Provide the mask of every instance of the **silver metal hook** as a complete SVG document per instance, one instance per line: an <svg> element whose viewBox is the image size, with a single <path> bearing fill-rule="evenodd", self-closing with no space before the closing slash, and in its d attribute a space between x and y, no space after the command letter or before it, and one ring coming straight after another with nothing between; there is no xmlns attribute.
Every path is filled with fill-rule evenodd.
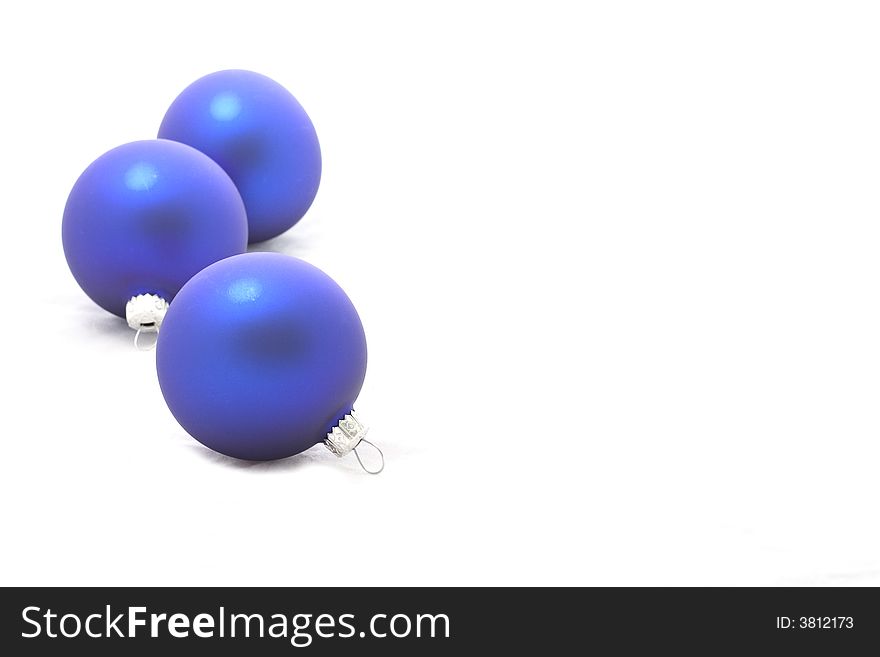
<svg viewBox="0 0 880 657"><path fill-rule="evenodd" d="M353 451L362 469L369 474L380 474L384 469L385 465L384 454L375 444L364 438L369 429L358 418L353 410L341 419L326 436L324 443L331 452L338 457L342 457ZM371 470L366 467L357 449L362 442L369 445L378 453L382 463L377 470Z"/></svg>
<svg viewBox="0 0 880 657"><path fill-rule="evenodd" d="M142 333L157 333L159 330L168 308L168 303L161 297L155 294L140 294L129 299L126 305L126 321L131 328L136 330L134 341L135 347L141 351L148 351L155 348L157 338L145 346L141 345L140 338Z"/></svg>
<svg viewBox="0 0 880 657"><path fill-rule="evenodd" d="M158 339L158 332L155 330L146 331L140 328L135 332L134 344L137 349L141 351L148 351L153 350L156 346ZM140 336L144 333L152 333L156 335L156 339L153 340L145 346L140 343Z"/></svg>
<svg viewBox="0 0 880 657"><path fill-rule="evenodd" d="M356 446L353 450L355 455L363 470L369 474L376 475L382 472L385 466L384 455L380 448L373 443L365 439L360 439L358 446L362 443L366 443L375 449L379 454L381 461L380 467L376 470L369 470L364 464Z"/></svg>

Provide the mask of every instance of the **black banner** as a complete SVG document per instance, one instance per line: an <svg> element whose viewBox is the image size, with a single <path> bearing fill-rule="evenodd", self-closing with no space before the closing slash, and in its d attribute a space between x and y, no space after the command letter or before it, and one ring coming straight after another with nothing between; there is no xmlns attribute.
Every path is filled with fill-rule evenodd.
<svg viewBox="0 0 880 657"><path fill-rule="evenodd" d="M143 588L24 588L2 590L0 649L4 655L54 654L126 655L146 649L162 655L223 654L255 655L372 653L433 655L473 649L535 651L545 654L572 654L597 648L626 652L651 646L660 651L674 650L711 654L719 649L738 649L763 654L769 650L847 654L880 646L880 600L875 589L684 589L587 589L509 588L505 589L347 588L213 588L191 589Z"/></svg>

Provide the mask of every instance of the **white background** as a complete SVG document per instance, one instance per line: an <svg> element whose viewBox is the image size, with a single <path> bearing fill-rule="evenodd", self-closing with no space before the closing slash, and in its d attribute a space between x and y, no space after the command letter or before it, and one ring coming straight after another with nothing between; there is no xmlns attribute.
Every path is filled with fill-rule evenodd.
<svg viewBox="0 0 880 657"><path fill-rule="evenodd" d="M880 226L880 12L870 2L442 2L4 3L0 9L3 351L0 583L7 584L213 585L650 584L880 584L880 528L877 521L880 451ZM322 143L325 171L318 199L302 224L263 247L306 258L332 275L348 291L366 324L371 364L358 408L389 459L385 473L373 478L320 447L282 462L250 465L215 455L187 436L166 409L156 381L153 354L134 351L130 329L88 301L67 271L59 237L64 202L77 176L96 156L121 143L153 136L169 103L189 82L223 68L250 68L286 85L310 112Z"/></svg>

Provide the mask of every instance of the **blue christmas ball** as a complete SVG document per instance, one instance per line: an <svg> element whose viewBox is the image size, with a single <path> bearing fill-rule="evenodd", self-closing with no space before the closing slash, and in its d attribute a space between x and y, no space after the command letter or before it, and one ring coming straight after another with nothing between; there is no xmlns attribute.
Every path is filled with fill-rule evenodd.
<svg viewBox="0 0 880 657"><path fill-rule="evenodd" d="M360 318L345 292L325 273L302 260L274 253L248 253L223 260L206 268L186 284L168 310L158 338L156 364L161 391L173 415L188 433L206 446L225 455L248 460L270 460L292 456L322 441L335 425L350 412L364 382L367 359L366 341Z"/></svg>
<svg viewBox="0 0 880 657"><path fill-rule="evenodd" d="M70 193L64 212L62 228L63 247L69 267L78 284L95 303L112 313L125 318L126 303L136 295L151 294L170 302L186 281L205 267L223 258L244 252L247 247L247 222L244 205L232 180L214 161L192 147L168 140L148 140L121 145L99 157L80 176Z"/></svg>
<svg viewBox="0 0 880 657"><path fill-rule="evenodd" d="M191 84L173 101L160 126L159 137L183 142L207 154L225 169L237 186L247 209L251 242L259 242L281 234L300 220L310 207L317 193L321 175L321 153L316 133L311 120L297 100L283 87L268 77L245 70L225 70L208 75Z"/></svg>

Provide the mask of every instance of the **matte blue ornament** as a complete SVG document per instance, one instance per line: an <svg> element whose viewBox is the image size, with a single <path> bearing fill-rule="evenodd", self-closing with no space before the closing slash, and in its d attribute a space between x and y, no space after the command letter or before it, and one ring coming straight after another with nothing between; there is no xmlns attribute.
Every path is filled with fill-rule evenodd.
<svg viewBox="0 0 880 657"><path fill-rule="evenodd" d="M351 412L365 378L367 359L366 341L360 318L345 292L325 273L302 260L274 253L248 253L223 260L206 268L187 283L170 306L157 341L157 371L162 392L173 415L188 433L210 449L238 459L257 460L279 459L297 454L323 441L339 457L357 447L367 430Z"/></svg>
<svg viewBox="0 0 880 657"><path fill-rule="evenodd" d="M247 246L247 222L244 205L233 182L222 168L202 153L184 144L166 140L150 140L129 143L107 152L92 163L76 181L65 207L62 229L63 247L70 269L79 285L95 303L112 313L127 318L134 328L156 329L167 306L185 282L205 267L223 258L244 252Z"/></svg>
<svg viewBox="0 0 880 657"><path fill-rule="evenodd" d="M158 136L188 144L207 154L225 169L237 186L247 209L251 242L259 242L281 234L300 220L310 207L317 193L321 175L321 154L316 132L310 119L298 101L283 87L268 77L245 70L226 70L207 75L188 86L171 104L159 129Z"/></svg>

